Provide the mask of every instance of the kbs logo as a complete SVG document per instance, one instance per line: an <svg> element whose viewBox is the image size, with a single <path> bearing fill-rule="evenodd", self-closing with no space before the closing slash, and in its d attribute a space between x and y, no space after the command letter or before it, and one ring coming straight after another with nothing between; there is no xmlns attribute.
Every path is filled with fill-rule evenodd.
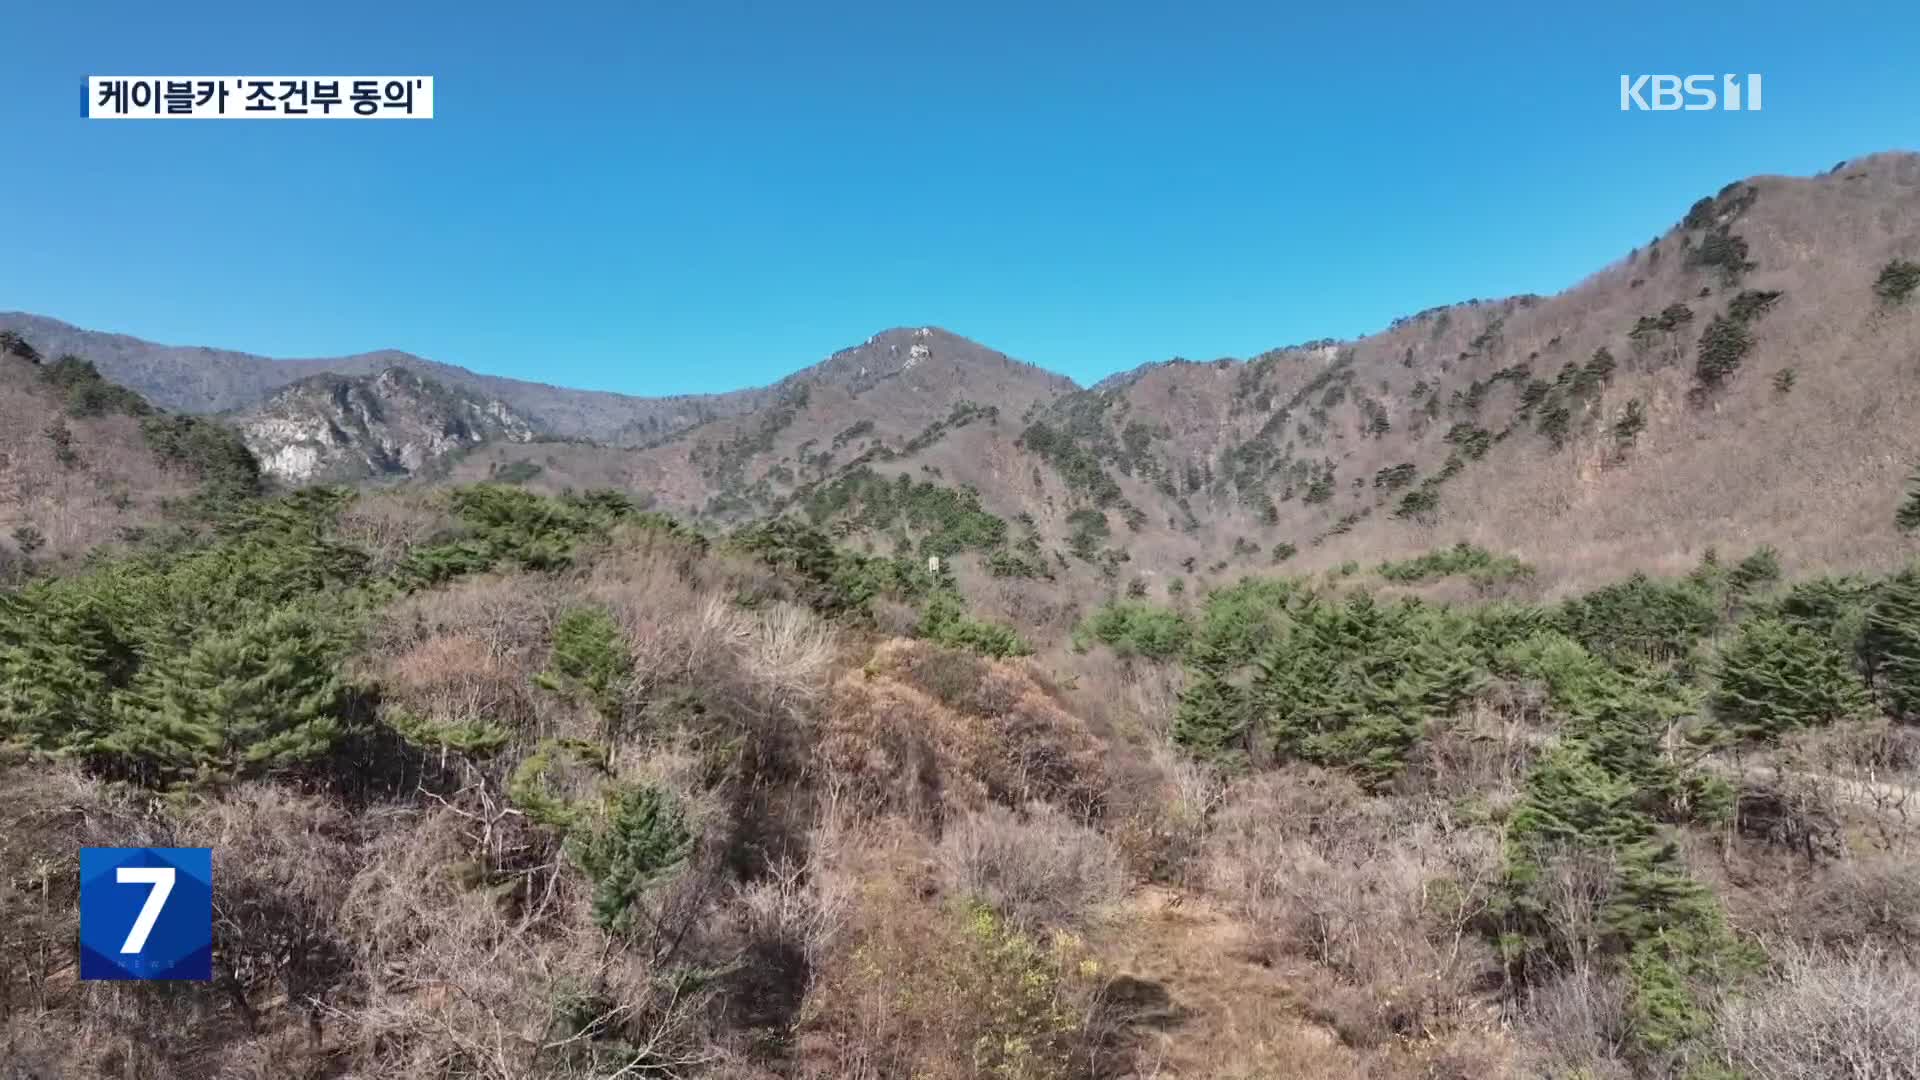
<svg viewBox="0 0 1920 1080"><path fill-rule="evenodd" d="M1757 112L1762 110L1762 77L1759 73L1746 75L1744 102L1741 75L1728 74L1717 77L1710 75L1620 75L1620 111L1701 111L1712 110Z"/></svg>

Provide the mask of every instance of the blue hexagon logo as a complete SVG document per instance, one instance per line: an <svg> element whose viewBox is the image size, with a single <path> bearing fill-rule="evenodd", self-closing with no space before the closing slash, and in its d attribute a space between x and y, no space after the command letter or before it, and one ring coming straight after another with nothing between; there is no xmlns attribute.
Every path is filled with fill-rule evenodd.
<svg viewBox="0 0 1920 1080"><path fill-rule="evenodd" d="M212 869L210 848L83 848L80 852L80 978L92 980L209 980L211 976Z"/></svg>

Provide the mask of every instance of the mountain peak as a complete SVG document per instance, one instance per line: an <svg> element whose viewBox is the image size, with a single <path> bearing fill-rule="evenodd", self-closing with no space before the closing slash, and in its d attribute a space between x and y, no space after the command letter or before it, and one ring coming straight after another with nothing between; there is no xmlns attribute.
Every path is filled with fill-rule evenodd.
<svg viewBox="0 0 1920 1080"><path fill-rule="evenodd" d="M416 475L437 464L449 454L488 442L529 442L536 436L533 424L502 401L441 383L406 363L395 362L367 375L318 374L284 386L256 407L234 418L242 437L268 473L287 481L341 480Z"/></svg>

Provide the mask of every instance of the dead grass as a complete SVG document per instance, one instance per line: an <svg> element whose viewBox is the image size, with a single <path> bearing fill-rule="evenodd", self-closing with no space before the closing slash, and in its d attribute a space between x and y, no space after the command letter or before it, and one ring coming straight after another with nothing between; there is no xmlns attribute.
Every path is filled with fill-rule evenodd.
<svg viewBox="0 0 1920 1080"><path fill-rule="evenodd" d="M1099 744L1074 715L1065 711L1022 664L987 661L920 642L893 641L881 645L864 669L840 677L825 708L817 753L825 782L871 813L897 812L937 828L951 811L981 808L988 800L1017 808L1039 799L1083 818L1098 815L1104 803L1106 783Z"/></svg>
<svg viewBox="0 0 1920 1080"><path fill-rule="evenodd" d="M1836 954L1777 949L1775 981L1747 996L1731 998L1722 1006L1718 1029L1730 1059L1759 1080L1909 1080L1920 1075L1920 969L1871 949Z"/></svg>
<svg viewBox="0 0 1920 1080"><path fill-rule="evenodd" d="M1103 917L1127 887L1119 852L1102 834L1066 819L1061 812L1042 802L1027 806L1024 817L998 805L990 806L949 823L941 838L938 859L948 892L984 903L1021 930L1076 928Z"/></svg>

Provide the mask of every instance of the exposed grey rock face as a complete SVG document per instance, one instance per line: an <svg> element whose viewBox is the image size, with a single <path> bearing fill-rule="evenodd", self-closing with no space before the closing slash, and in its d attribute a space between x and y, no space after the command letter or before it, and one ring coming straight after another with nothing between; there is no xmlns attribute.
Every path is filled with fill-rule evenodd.
<svg viewBox="0 0 1920 1080"><path fill-rule="evenodd" d="M536 434L532 424L501 401L450 388L410 370L396 367L365 376L319 375L282 388L259 406L233 417L233 422L267 473L287 482L301 483L415 475L429 469L449 454L489 442L530 442Z"/></svg>

